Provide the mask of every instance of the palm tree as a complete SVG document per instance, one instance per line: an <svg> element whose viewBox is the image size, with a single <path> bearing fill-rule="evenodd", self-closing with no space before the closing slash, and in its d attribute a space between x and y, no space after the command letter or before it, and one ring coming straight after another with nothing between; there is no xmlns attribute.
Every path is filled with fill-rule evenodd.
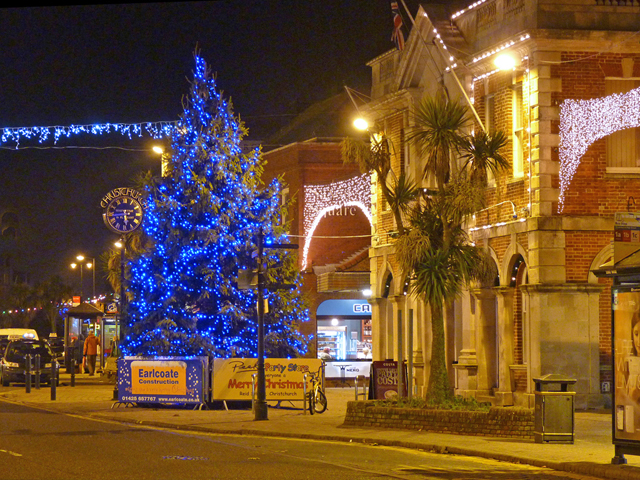
<svg viewBox="0 0 640 480"><path fill-rule="evenodd" d="M415 127L408 137L425 156L425 176L432 175L437 185L437 193L415 204L409 215L410 229L396 241L396 255L402 271L409 279L409 291L430 305L432 333L432 348L427 398L440 404L454 396L447 374L445 334L443 308L460 294L463 288L475 279L482 279L490 270L490 261L481 249L471 245L463 227L466 219L484 206L484 188L486 184L486 168L498 172L507 165L499 150L504 144L502 135L491 136L484 134L466 136L463 130L468 124L467 108L459 102L449 102L444 97L426 98L416 109ZM459 156L466 161L460 171L456 167Z"/></svg>
<svg viewBox="0 0 640 480"><path fill-rule="evenodd" d="M496 178L500 171L508 168L509 164L506 158L502 155L501 151L506 145L508 140L505 134L500 131L490 135L483 131L479 131L470 136L464 138L461 145L462 154L461 157L464 161L462 168L468 171L473 180L479 182L482 186L486 186L488 182L488 177L487 172L491 172Z"/></svg>
<svg viewBox="0 0 640 480"><path fill-rule="evenodd" d="M72 294L73 288L63 283L61 277L56 275L50 278L46 281L38 284L33 289L32 293L36 306L40 307L43 311L45 316L49 322L51 332L57 332L57 321L62 318L60 314L60 307L63 302L72 298Z"/></svg>
<svg viewBox="0 0 640 480"><path fill-rule="evenodd" d="M342 157L345 164L353 163L358 164L362 172L376 172L381 191L394 216L399 236L406 234L403 215L407 213L412 202L417 198L419 190L415 184L403 171L397 178L391 168L391 162L392 144L385 134L381 133L380 135L372 135L370 143L350 138L345 138L342 143Z"/></svg>
<svg viewBox="0 0 640 480"><path fill-rule="evenodd" d="M434 97L427 97L420 102L416 108L414 116L415 126L408 135L407 141L416 145L419 153L424 157L425 163L424 176L433 175L436 181L438 188L442 189L449 180L453 169L455 174L456 162L452 161L453 155L462 143L464 137L462 130L465 126L470 126L470 118L466 106L459 102L450 102L445 95L438 95Z"/></svg>

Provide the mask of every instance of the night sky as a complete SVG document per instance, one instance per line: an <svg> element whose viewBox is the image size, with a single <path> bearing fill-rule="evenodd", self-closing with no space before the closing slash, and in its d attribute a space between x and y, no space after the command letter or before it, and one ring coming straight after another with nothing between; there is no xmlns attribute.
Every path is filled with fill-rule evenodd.
<svg viewBox="0 0 640 480"><path fill-rule="evenodd" d="M250 128L249 140L258 140L307 106L342 91L344 85L368 93L370 78L369 60L393 48L391 11L388 0L238 0L228 1L86 5L54 7L0 8L0 127L19 127L106 123L139 123L176 120L181 112L181 99L187 93L195 46L217 74L219 88L232 100L235 110ZM116 237L102 223L100 200L110 189L132 185L136 174L149 170L159 175L159 159L149 151L154 141L148 137L133 140L114 134L104 137L76 136L56 144L25 140L17 151L14 145L0 145L0 212L11 207L20 217L20 249L16 266L29 272L34 282L59 273L68 283L79 283L79 274L68 267L78 252L96 258L112 244ZM85 272L85 295L92 286ZM414 14L418 2L407 2Z"/></svg>

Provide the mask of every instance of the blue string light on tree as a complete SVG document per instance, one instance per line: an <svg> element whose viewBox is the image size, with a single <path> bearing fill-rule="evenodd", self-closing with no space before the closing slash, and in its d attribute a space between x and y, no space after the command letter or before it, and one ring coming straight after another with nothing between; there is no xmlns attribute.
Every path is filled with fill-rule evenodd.
<svg viewBox="0 0 640 480"><path fill-rule="evenodd" d="M244 126L234 115L231 106L216 89L215 78L202 58L196 55L196 66L189 94L184 103L184 111L172 132L168 174L147 186L148 204L142 228L148 248L130 261L130 302L122 349L129 355L202 355L255 357L257 353L256 291L239 289L235 283L239 268L255 266L251 254L255 247L256 234L262 229L267 239L275 243L284 241L284 229L280 224L280 185L278 180L263 188L260 178L264 163L259 148L244 154L239 145L246 133ZM290 357L306 352L305 340L294 327L294 322L308 321L308 310L299 290L273 293L269 296L270 311L265 317L265 344L267 356ZM301 284L295 260L288 252L274 250L265 254L270 279L279 283Z"/></svg>

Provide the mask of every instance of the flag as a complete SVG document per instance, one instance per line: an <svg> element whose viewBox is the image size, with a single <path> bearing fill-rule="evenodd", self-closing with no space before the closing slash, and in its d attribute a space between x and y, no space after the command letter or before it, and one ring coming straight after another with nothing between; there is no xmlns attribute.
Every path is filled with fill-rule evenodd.
<svg viewBox="0 0 640 480"><path fill-rule="evenodd" d="M401 15L399 10L397 1L392 1L391 6L394 28L392 34L391 39L395 44L398 50L402 50L404 47L404 35L402 31L402 27L403 23Z"/></svg>

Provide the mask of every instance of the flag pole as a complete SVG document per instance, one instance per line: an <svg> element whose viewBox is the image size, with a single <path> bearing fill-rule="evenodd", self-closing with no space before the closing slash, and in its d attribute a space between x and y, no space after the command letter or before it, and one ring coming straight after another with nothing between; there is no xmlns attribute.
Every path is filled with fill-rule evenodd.
<svg viewBox="0 0 640 480"><path fill-rule="evenodd" d="M434 39L434 44L446 63L467 103L472 112L483 131L486 133L486 129L467 93L455 72L449 58L443 50L441 45ZM400 0L414 28L416 28L415 21L408 8L404 0ZM419 29L416 30L426 47L427 43Z"/></svg>

